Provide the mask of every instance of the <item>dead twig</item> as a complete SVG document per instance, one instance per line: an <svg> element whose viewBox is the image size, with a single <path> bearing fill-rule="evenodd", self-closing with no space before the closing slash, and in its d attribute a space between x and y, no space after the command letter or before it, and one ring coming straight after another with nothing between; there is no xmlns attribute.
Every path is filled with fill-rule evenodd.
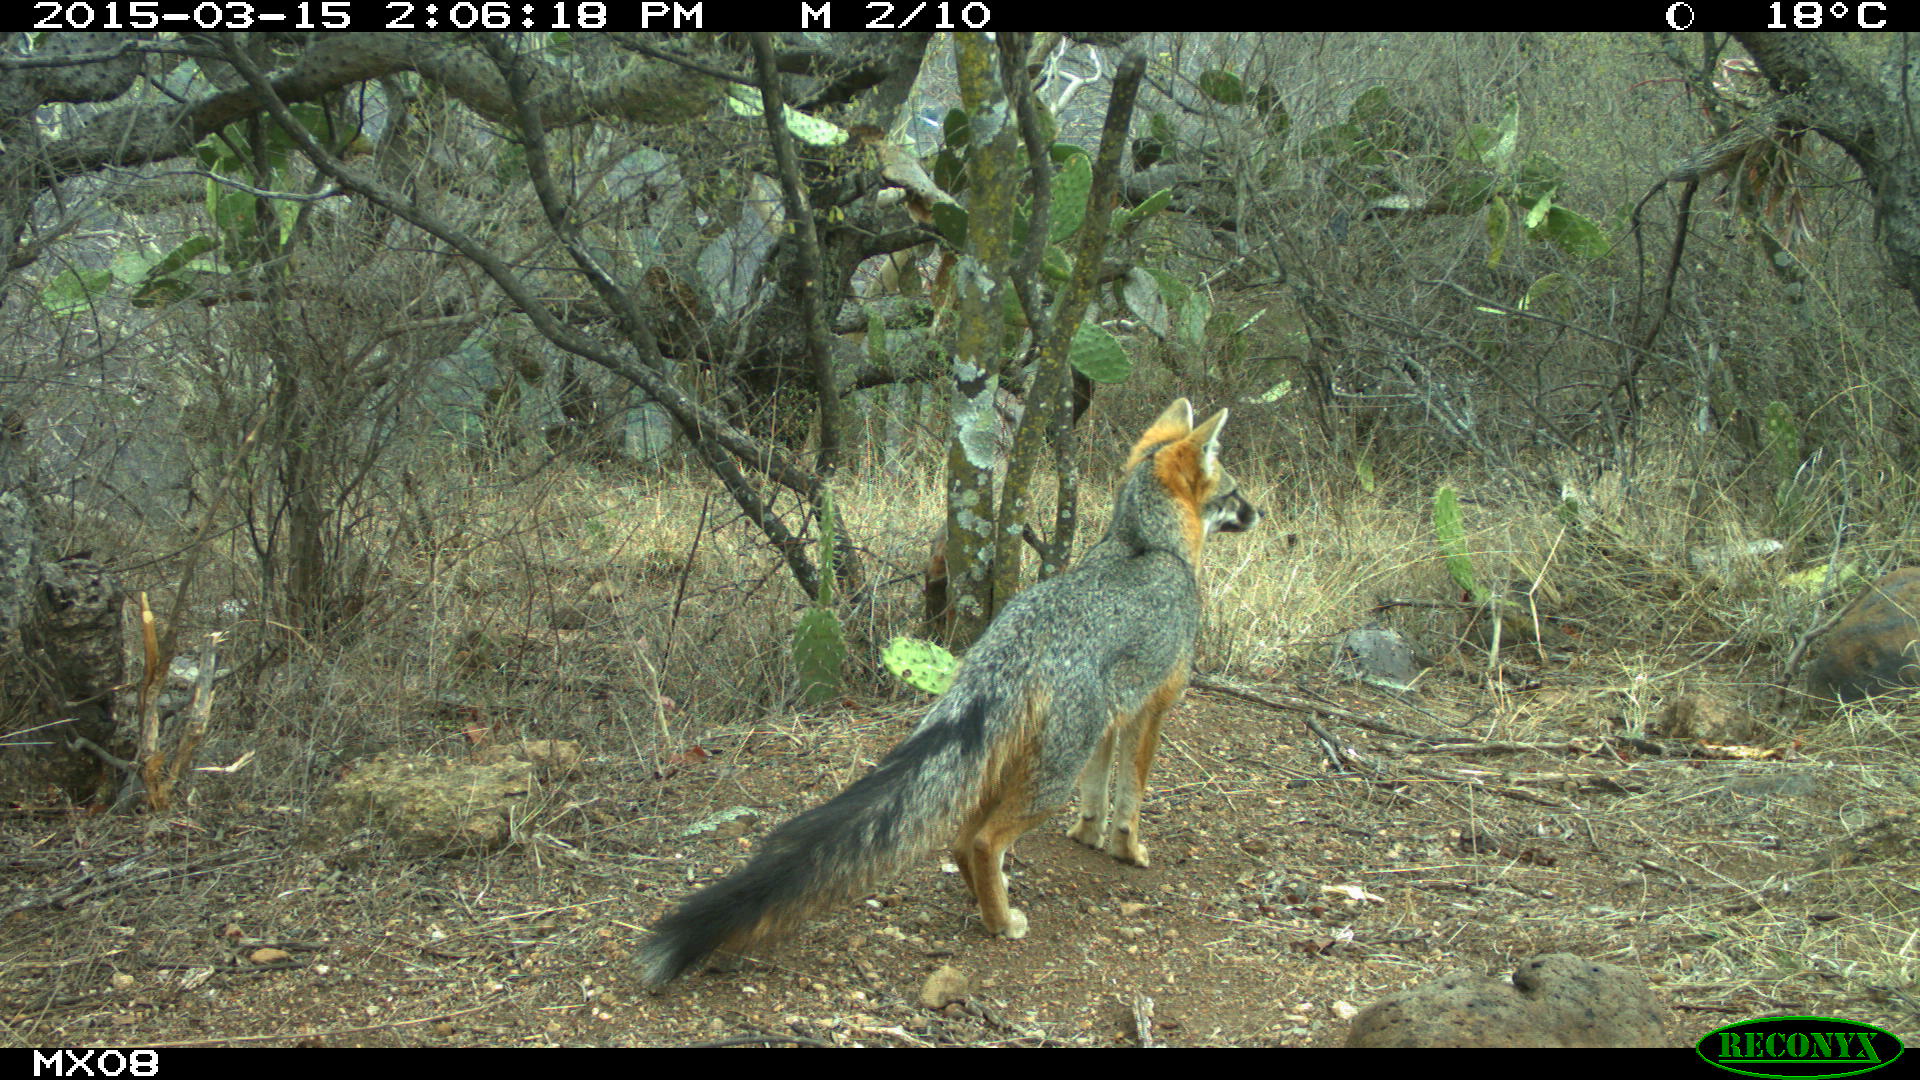
<svg viewBox="0 0 1920 1080"><path fill-rule="evenodd" d="M249 862L263 860L265 856L254 856L250 850L238 856L231 853L178 865L141 867L141 856L135 856L101 869L88 871L76 880L58 888L36 891L0 910L0 918L19 912L45 907L66 910L105 893L162 880L229 868Z"/></svg>
<svg viewBox="0 0 1920 1080"><path fill-rule="evenodd" d="M1192 688L1220 694L1278 710L1323 715L1343 720L1377 733L1418 742L1438 742L1438 737L1422 735L1392 726L1354 711L1289 696L1277 697L1255 693L1207 678L1195 677L1188 683Z"/></svg>

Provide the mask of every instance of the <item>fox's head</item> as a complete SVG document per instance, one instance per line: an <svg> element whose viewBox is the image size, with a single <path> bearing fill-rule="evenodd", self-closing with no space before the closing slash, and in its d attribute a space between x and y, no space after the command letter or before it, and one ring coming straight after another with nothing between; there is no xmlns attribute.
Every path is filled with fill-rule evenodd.
<svg viewBox="0 0 1920 1080"><path fill-rule="evenodd" d="M1189 401L1182 397L1171 404L1146 430L1129 456L1127 476L1118 495L1110 535L1136 550L1176 549L1191 559L1197 557L1206 532L1242 532L1257 523L1260 513L1239 493L1237 484L1217 462L1218 437L1228 414L1223 409L1195 428Z"/></svg>

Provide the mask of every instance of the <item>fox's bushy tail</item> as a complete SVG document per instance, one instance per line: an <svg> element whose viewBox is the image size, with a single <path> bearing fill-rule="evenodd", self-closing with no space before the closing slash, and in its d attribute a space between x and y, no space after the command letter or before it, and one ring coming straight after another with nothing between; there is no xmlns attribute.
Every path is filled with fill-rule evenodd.
<svg viewBox="0 0 1920 1080"><path fill-rule="evenodd" d="M696 893L659 921L636 959L646 986L661 986L694 967L719 948L733 950L786 931L823 906L858 896L873 882L957 831L959 820L982 796L998 743L1015 735L1023 713L1002 684L968 687L965 672L914 733L894 748L872 771L830 801L775 828L744 868Z"/></svg>

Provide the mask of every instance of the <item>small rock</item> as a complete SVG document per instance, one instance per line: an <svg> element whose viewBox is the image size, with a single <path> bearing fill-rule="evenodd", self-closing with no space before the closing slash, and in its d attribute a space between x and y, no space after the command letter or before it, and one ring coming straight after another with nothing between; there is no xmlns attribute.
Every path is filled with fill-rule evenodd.
<svg viewBox="0 0 1920 1080"><path fill-rule="evenodd" d="M748 806L735 806L721 810L685 827L679 834L684 838L690 838L710 833L722 839L734 838L742 835L758 821L758 811Z"/></svg>
<svg viewBox="0 0 1920 1080"><path fill-rule="evenodd" d="M1347 673L1365 682L1399 691L1410 689L1417 674L1417 670L1411 648L1400 634L1392 629L1376 626L1366 626L1352 630L1342 638L1335 650L1334 665L1336 671Z"/></svg>
<svg viewBox="0 0 1920 1080"><path fill-rule="evenodd" d="M1703 576L1722 582L1732 579L1742 564L1753 564L1785 550L1785 544L1775 539L1763 539L1754 541L1728 543L1710 547L1695 548L1689 554L1689 560L1694 569Z"/></svg>
<svg viewBox="0 0 1920 1080"><path fill-rule="evenodd" d="M970 979L966 974L950 965L944 965L930 974L919 993L919 1001L922 1006L932 1009L939 1009L950 1003L967 1000L971 992Z"/></svg>
<svg viewBox="0 0 1920 1080"><path fill-rule="evenodd" d="M1820 787L1819 772L1808 769L1778 769L1763 773L1730 779L1723 786L1723 790L1733 794L1762 799L1769 798L1802 797L1814 794Z"/></svg>
<svg viewBox="0 0 1920 1080"><path fill-rule="evenodd" d="M544 773L559 775L570 774L578 770L582 755L579 744L571 740L524 740L514 743L484 747L473 755L473 761L484 764L495 764L503 762L522 762L533 766Z"/></svg>
<svg viewBox="0 0 1920 1080"><path fill-rule="evenodd" d="M1566 954L1545 954L1526 960L1514 974L1512 985L1472 971L1455 971L1430 982L1394 994L1361 1011L1352 1021L1347 1047L1643 1047L1668 1045L1662 1010L1638 977L1623 968Z"/></svg>
<svg viewBox="0 0 1920 1080"><path fill-rule="evenodd" d="M1757 723L1742 709L1707 694L1692 693L1679 696L1667 704L1657 724L1657 734L1667 738L1702 741L1717 744L1753 744L1760 740L1761 732Z"/></svg>
<svg viewBox="0 0 1920 1080"><path fill-rule="evenodd" d="M588 625L591 617L585 608L579 605L570 603L562 603L554 607L549 613L549 625L555 630L580 630Z"/></svg>
<svg viewBox="0 0 1920 1080"><path fill-rule="evenodd" d="M443 856L491 852L502 848L514 837L513 822L532 790L534 766L518 759L487 764L448 761L423 755L391 753L365 760L327 794L303 843L333 859L351 856L349 838L369 827L387 834L404 854L418 856Z"/></svg>

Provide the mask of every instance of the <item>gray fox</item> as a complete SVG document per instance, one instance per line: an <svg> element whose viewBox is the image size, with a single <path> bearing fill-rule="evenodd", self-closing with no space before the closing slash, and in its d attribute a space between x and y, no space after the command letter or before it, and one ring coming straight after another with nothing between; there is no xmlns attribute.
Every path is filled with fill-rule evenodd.
<svg viewBox="0 0 1920 1080"><path fill-rule="evenodd" d="M1195 567L1207 531L1245 531L1260 517L1215 460L1225 409L1196 428L1184 397L1163 412L1134 446L1106 534L1068 571L1024 590L1007 604L964 658L950 687L912 733L838 797L775 828L744 868L701 890L659 921L637 955L641 977L648 986L664 985L719 949L735 950L790 929L821 906L850 899L942 839L952 839L952 854L990 932L1014 940L1028 932L1025 915L1009 906L1002 858L1013 841L1068 803L1078 782L1080 817L1069 836L1138 866L1149 865L1139 834L1139 806L1164 716L1186 687L1201 610Z"/></svg>

